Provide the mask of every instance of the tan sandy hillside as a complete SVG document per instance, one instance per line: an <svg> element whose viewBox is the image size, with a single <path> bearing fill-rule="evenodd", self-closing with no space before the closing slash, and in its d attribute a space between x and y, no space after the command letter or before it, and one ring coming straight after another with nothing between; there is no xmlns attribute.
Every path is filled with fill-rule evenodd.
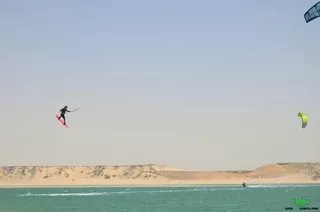
<svg viewBox="0 0 320 212"><path fill-rule="evenodd" d="M67 178L72 180L83 179L99 178L106 179L140 179L157 178L162 177L157 173L166 170L176 170L165 166L147 165L127 165L125 166L16 166L0 167L0 180L22 180L63 179Z"/></svg>
<svg viewBox="0 0 320 212"><path fill-rule="evenodd" d="M157 172L169 179L179 180L183 180L212 179L235 179L239 178L250 179L280 178L294 176L299 176L305 178L309 178L315 181L320 180L320 163L279 163L275 164L271 164L260 167L254 170L225 171L163 171Z"/></svg>
<svg viewBox="0 0 320 212"><path fill-rule="evenodd" d="M261 178L269 178L282 177L292 175L297 175L302 176L309 177L316 181L320 179L320 163L278 163L276 164L272 164L260 167L255 170L251 173L250 172L250 177Z"/></svg>
<svg viewBox="0 0 320 212"><path fill-rule="evenodd" d="M112 166L16 166L0 167L0 185L103 185L126 184L166 184L193 183L197 184L226 183L239 183L243 181L250 182L316 182L320 182L320 163L280 163L262 166L254 170L226 171L185 171L161 165L134 165Z"/></svg>

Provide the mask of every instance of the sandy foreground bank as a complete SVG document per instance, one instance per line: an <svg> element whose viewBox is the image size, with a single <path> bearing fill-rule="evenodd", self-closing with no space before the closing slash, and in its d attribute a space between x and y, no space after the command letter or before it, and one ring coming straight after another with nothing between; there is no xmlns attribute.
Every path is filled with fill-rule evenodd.
<svg viewBox="0 0 320 212"><path fill-rule="evenodd" d="M278 163L263 166L253 170L223 171L188 171L157 165L135 165L113 166L16 166L0 167L0 187L68 187L72 186L91 187L110 187L119 186L123 187L134 186L146 187L152 186L156 187L161 186L180 186L223 185L241 185L243 181L249 184L316 184L320 183L320 163Z"/></svg>

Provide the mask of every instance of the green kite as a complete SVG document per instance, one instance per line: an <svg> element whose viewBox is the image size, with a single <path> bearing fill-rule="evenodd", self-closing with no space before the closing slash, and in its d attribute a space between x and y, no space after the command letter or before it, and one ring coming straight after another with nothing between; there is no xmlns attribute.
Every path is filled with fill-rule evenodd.
<svg viewBox="0 0 320 212"><path fill-rule="evenodd" d="M308 123L308 115L301 112L299 112L298 115L299 118L300 116L302 124L302 128L306 128L306 127Z"/></svg>

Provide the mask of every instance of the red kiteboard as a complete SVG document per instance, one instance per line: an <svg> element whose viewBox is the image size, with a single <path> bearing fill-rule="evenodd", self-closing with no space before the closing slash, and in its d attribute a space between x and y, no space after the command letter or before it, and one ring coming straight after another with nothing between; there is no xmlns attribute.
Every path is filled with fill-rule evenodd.
<svg viewBox="0 0 320 212"><path fill-rule="evenodd" d="M67 128L69 127L67 125L63 123L63 118L60 118L59 120L59 115L56 114L56 117L59 122L64 126Z"/></svg>

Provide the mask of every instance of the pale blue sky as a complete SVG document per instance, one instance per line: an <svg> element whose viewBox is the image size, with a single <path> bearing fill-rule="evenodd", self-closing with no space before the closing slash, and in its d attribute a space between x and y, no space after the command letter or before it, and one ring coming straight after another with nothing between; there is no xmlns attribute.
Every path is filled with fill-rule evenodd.
<svg viewBox="0 0 320 212"><path fill-rule="evenodd" d="M0 2L0 86L2 119L0 138L1 149L0 165L49 165L126 164L159 163L181 168L198 169L238 169L254 168L265 163L320 160L320 90L319 53L320 19L306 24L303 15L316 1L312 0L285 0L201 1L177 0L149 1L145 0L129 1L86 1L82 0L32 1L13 0ZM55 113L66 104L73 108L80 107L78 112L66 115L70 129L63 129L54 117ZM302 130L296 114L300 111L310 114L310 123L307 129Z"/></svg>

